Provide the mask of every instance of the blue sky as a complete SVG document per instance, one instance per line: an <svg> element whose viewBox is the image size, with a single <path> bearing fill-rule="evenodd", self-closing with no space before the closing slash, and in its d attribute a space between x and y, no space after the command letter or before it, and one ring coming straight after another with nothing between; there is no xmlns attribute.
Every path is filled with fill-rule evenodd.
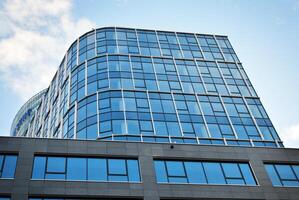
<svg viewBox="0 0 299 200"><path fill-rule="evenodd" d="M16 112L27 99L48 85L60 62L67 48L76 37L94 27L115 26L155 29L228 35L230 40L279 134L282 138L286 146L299 147L299 58L299 0L239 0L215 1L183 0L111 0L107 1L85 0L64 1L58 0L49 1L9 0L0 2L0 97L0 135L8 135L11 122Z"/></svg>

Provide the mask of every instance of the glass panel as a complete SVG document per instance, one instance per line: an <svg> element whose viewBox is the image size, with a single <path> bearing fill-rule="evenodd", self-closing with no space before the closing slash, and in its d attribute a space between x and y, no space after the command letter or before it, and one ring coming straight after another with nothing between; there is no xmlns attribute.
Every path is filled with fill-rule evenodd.
<svg viewBox="0 0 299 200"><path fill-rule="evenodd" d="M189 183L202 183L206 184L207 183L204 172L202 165L200 162L185 162L185 167Z"/></svg>
<svg viewBox="0 0 299 200"><path fill-rule="evenodd" d="M0 155L0 173L2 169L2 165L4 160L4 155ZM1 175L0 174L0 176L1 176Z"/></svg>
<svg viewBox="0 0 299 200"><path fill-rule="evenodd" d="M127 164L128 170L129 181L135 182L139 182L140 180L139 170L138 161L136 160L127 160Z"/></svg>
<svg viewBox="0 0 299 200"><path fill-rule="evenodd" d="M108 169L109 175L126 175L127 173L126 168L126 164L125 160L119 159L108 159L108 167L109 167Z"/></svg>
<svg viewBox="0 0 299 200"><path fill-rule="evenodd" d="M183 164L183 162L179 161L166 161L166 165L168 174L168 176L186 176Z"/></svg>
<svg viewBox="0 0 299 200"><path fill-rule="evenodd" d="M67 179L72 180L86 180L86 158L68 158L67 161Z"/></svg>
<svg viewBox="0 0 299 200"><path fill-rule="evenodd" d="M242 176L238 167L238 164L234 163L222 163L222 165L224 172L226 178L242 178Z"/></svg>
<svg viewBox="0 0 299 200"><path fill-rule="evenodd" d="M2 174L2 178L14 178L15 171L16 167L17 160L17 156L13 155L6 155L5 158L5 162L3 168Z"/></svg>
<svg viewBox="0 0 299 200"><path fill-rule="evenodd" d="M34 163L32 175L32 179L44 179L45 177L45 173L46 161L46 157L42 157L36 156L34 159Z"/></svg>
<svg viewBox="0 0 299 200"><path fill-rule="evenodd" d="M297 180L296 179L296 177L291 168L289 165L275 165L275 167L281 179Z"/></svg>
<svg viewBox="0 0 299 200"><path fill-rule="evenodd" d="M245 183L248 185L255 185L257 184L254 178L252 170L250 168L249 164L243 163L244 164L239 164L239 166L243 175L244 179L245 179Z"/></svg>
<svg viewBox="0 0 299 200"><path fill-rule="evenodd" d="M67 160L63 157L48 157L47 164L47 172L65 173L65 160Z"/></svg>
<svg viewBox="0 0 299 200"><path fill-rule="evenodd" d="M226 184L226 182L223 174L222 171L221 167L219 163L211 163L207 162L202 164L206 173L208 184Z"/></svg>
<svg viewBox="0 0 299 200"><path fill-rule="evenodd" d="M94 180L107 181L107 164L106 159L102 159L90 158L88 160L88 180Z"/></svg>
<svg viewBox="0 0 299 200"><path fill-rule="evenodd" d="M166 169L165 166L164 161L154 161L155 170L156 174L156 178L158 183L166 183L168 182Z"/></svg>

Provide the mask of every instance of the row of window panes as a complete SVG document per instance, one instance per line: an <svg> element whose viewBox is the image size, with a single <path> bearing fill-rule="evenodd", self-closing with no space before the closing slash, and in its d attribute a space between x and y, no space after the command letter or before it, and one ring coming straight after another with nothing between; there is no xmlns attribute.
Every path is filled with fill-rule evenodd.
<svg viewBox="0 0 299 200"><path fill-rule="evenodd" d="M222 145L235 146L256 147L268 147L273 148L284 147L281 141L277 143L273 141L254 141L246 140L226 139L224 142L224 139L213 139L203 138L195 137L197 138L187 137L180 137L158 136L135 135L123 134L113 134L110 136L106 136L98 138L99 140L108 141L124 141L145 142L170 143L185 144L190 144L211 145Z"/></svg>
<svg viewBox="0 0 299 200"><path fill-rule="evenodd" d="M74 180L107 181L136 182L141 182L138 160L134 159L102 158L63 157L47 156L35 156L32 175L32 179ZM248 163L216 162L181 161L154 160L157 182L160 183L184 183L207 184L227 184L250 185L256 185L255 179ZM291 164L270 164L266 163L265 168L272 182L273 186L290 186L299 187L299 165ZM0 154L0 178L14 178L17 160L17 155ZM8 199L5 196L0 198Z"/></svg>
<svg viewBox="0 0 299 200"><path fill-rule="evenodd" d="M156 174L157 182L160 183L180 183L203 184L225 184L248 185L257 185L252 172L248 163L237 163L215 162L209 162L187 161L172 161L156 160L154 162Z"/></svg>
<svg viewBox="0 0 299 200"><path fill-rule="evenodd" d="M246 81L241 74L236 64L219 63L220 67L214 62L209 62L199 61L195 62L190 60L179 60L165 59L139 57L131 56L109 56L108 58L105 56L88 61L86 70L84 63L71 73L70 101L71 105L75 100L79 100L85 96L85 90L87 90L87 95L94 93L98 90L110 88L113 89L129 89L148 90L171 91L190 93L206 93L228 95L256 96L256 93L246 85ZM229 68L221 66L230 66ZM85 75L85 71L87 71L87 75ZM87 86L84 85L87 81Z"/></svg>
<svg viewBox="0 0 299 200"><path fill-rule="evenodd" d="M114 134L152 135L163 136L170 136L174 137L178 136L208 138L220 138L235 139L237 134L238 139L245 139L262 140L259 130L261 131L264 140L272 141L279 140L277 134L258 99L245 98L246 102L243 98L233 97L226 97L198 95L145 92L140 91L136 92L130 91L112 91L98 93L99 98L97 102L96 94L90 96L78 102L77 115L77 138L84 139L96 139L99 132L101 137L108 136ZM64 136L70 131L74 132L74 108L66 115L64 121ZM250 111L254 113L253 117L263 116L264 123L257 127L253 120L258 118L252 118ZM98 102L99 118L99 131L97 125L97 104ZM247 102L251 103L248 110ZM73 133L68 135L73 136Z"/></svg>
<svg viewBox="0 0 299 200"><path fill-rule="evenodd" d="M268 174L274 186L290 186L299 187L299 165L283 164L265 164L265 167Z"/></svg>
<svg viewBox="0 0 299 200"><path fill-rule="evenodd" d="M41 156L35 156L33 170L32 175L32 179L42 179L65 180L70 180L93 181L109 181L132 182L140 182L139 167L138 161L135 159L128 159L106 158L93 158L71 157L63 157Z"/></svg>
<svg viewBox="0 0 299 200"><path fill-rule="evenodd" d="M214 36L183 33L164 32L158 31L158 32L147 30L115 29L100 29L95 32L91 32L79 38L79 64L86 59L91 58L97 54L99 55L107 53L138 54L149 56L169 56L177 58L203 58L203 54L207 60L223 60L235 62L239 62L239 61L227 37L216 37L216 41ZM67 61L69 68L74 66L74 62L76 61L77 43L75 42L68 51L68 61ZM221 47L219 49L218 42Z"/></svg>

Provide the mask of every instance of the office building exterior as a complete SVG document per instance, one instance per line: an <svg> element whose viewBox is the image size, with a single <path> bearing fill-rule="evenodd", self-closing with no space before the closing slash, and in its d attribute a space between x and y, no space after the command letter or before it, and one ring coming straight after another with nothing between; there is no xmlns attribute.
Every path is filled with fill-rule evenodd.
<svg viewBox="0 0 299 200"><path fill-rule="evenodd" d="M0 138L0 195L2 199L244 199L299 199L299 150L285 148L270 120L240 61L226 36L125 28L107 27L90 31L77 39L69 48L48 88L29 100L18 113L11 128L11 135L18 137Z"/></svg>

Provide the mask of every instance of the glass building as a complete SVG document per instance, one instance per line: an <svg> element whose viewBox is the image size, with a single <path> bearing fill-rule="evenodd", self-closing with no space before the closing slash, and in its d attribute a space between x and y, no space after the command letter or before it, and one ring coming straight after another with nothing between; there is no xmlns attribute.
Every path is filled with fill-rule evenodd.
<svg viewBox="0 0 299 200"><path fill-rule="evenodd" d="M285 149L231 44L226 36L114 27L107 27L93 30L79 37L68 49L49 87L33 97L20 109L13 122L11 129L11 137L0 137L0 200L126 200L130 199L143 200L246 200L253 199L258 200L299 199L299 149Z"/></svg>
<svg viewBox="0 0 299 200"><path fill-rule="evenodd" d="M80 37L71 45L63 59L49 87L39 95L40 100L27 126L28 130L17 133L13 131L12 135L32 137L81 139L94 140L119 140L149 142L233 145L282 147L282 144L246 73L231 44L226 36L136 29L120 28L101 28L89 32ZM12 131L16 129L16 123L13 123Z"/></svg>

